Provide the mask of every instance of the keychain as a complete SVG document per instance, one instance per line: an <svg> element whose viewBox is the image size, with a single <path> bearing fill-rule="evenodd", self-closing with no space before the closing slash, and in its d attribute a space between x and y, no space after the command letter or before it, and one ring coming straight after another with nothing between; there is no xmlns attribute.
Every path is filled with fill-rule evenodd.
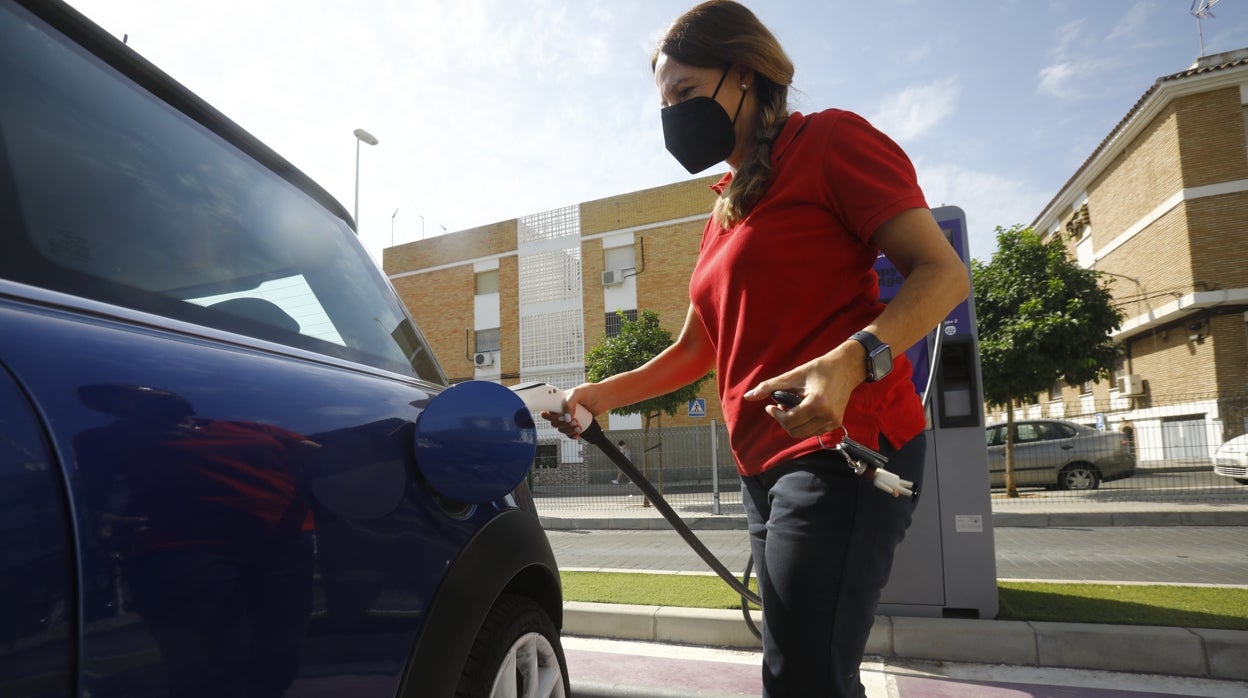
<svg viewBox="0 0 1248 698"><path fill-rule="evenodd" d="M905 480L883 467L889 462L886 456L853 440L849 435L847 429L842 425L843 436L839 443L833 446L824 445L822 434L817 437L820 444L824 449L839 451L845 459L847 465L856 476L870 481L879 489L895 497L905 495L913 499L917 498L917 490L911 481ZM785 408L794 407L800 403L801 397L786 391L776 391L771 394L774 401Z"/></svg>

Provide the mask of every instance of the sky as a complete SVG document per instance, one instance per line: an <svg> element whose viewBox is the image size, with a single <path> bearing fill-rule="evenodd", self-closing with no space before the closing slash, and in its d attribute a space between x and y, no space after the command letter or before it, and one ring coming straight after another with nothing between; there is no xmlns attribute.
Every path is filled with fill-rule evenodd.
<svg viewBox="0 0 1248 698"><path fill-rule="evenodd" d="M70 4L210 103L309 175L351 211L356 207L357 146L360 238L377 261L384 247L692 178L663 148L658 98L648 60L655 41L692 0L326 0L69 0ZM1201 55L1201 39L1191 0L876 0L747 0L747 4L775 34L797 67L790 107L805 113L833 107L858 112L898 142L913 160L930 205L958 205L967 213L971 255L987 262L995 248L995 228L1030 223L1157 78L1185 70ZM1221 0L1200 23L1206 55L1248 47L1248 0ZM357 145L357 127L375 135L379 145Z"/></svg>

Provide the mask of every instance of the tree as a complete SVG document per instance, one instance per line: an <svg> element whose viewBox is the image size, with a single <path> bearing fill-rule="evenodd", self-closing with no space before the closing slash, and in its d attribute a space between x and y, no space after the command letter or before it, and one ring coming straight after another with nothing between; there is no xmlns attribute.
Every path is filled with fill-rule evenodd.
<svg viewBox="0 0 1248 698"><path fill-rule="evenodd" d="M658 313L644 310L636 320L630 320L622 312L616 311L622 327L615 337L605 337L601 343L589 351L586 357L587 379L594 382L640 367L674 343L671 333L660 326ZM706 375L695 382L663 395L612 410L613 414L624 415L640 414L644 416L641 473L648 474L649 440L652 421L657 419L661 427L661 414L673 415L689 401L697 397L701 385L711 374ZM658 488L662 492L662 451L660 450ZM648 499L643 503L649 507Z"/></svg>
<svg viewBox="0 0 1248 698"><path fill-rule="evenodd" d="M988 265L972 259L972 268L985 399L991 404L1007 408L1006 477L1007 496L1018 497L1014 479L1013 408L1030 403L1036 394L1047 391L1060 378L1072 385L1112 377L1113 364L1120 351L1109 334L1123 322L1123 313L1113 305L1112 294L1098 271L1082 268L1072 260L1058 237L1045 243L1030 229L1017 225L1007 229L997 227L997 249Z"/></svg>

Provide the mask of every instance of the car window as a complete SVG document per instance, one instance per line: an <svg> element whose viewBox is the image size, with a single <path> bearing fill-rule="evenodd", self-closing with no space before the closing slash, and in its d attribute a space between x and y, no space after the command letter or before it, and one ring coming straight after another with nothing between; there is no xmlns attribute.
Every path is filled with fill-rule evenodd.
<svg viewBox="0 0 1248 698"><path fill-rule="evenodd" d="M108 65L16 10L0 9L0 95L0 221L5 252L0 258L0 277L292 346L437 382L446 380L395 293L357 242L348 224L298 187L197 122L147 92Z"/></svg>
<svg viewBox="0 0 1248 698"><path fill-rule="evenodd" d="M1039 425L1042 430L1042 437L1046 440L1056 440L1070 438L1075 435L1075 430L1067 425L1056 423L1047 423Z"/></svg>
<svg viewBox="0 0 1248 698"><path fill-rule="evenodd" d="M1004 432L1004 427L998 426L987 429L987 446L996 446L1001 445L1005 442L1003 438Z"/></svg>
<svg viewBox="0 0 1248 698"><path fill-rule="evenodd" d="M1016 425L1016 443L1026 443L1041 440L1041 435L1039 425L1032 423L1025 423Z"/></svg>

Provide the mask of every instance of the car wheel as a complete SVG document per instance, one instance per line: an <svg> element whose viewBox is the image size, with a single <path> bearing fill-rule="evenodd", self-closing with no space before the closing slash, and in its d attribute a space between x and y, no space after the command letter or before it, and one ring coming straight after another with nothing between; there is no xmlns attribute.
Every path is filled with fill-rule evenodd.
<svg viewBox="0 0 1248 698"><path fill-rule="evenodd" d="M1101 477L1096 468L1088 464L1082 463L1074 463L1066 466L1062 471L1059 477L1059 488L1067 490L1093 490L1099 487Z"/></svg>
<svg viewBox="0 0 1248 698"><path fill-rule="evenodd" d="M1242 485L1248 485L1248 478L1235 478L1236 482Z"/></svg>
<svg viewBox="0 0 1248 698"><path fill-rule="evenodd" d="M526 597L504 594L487 616L475 641L455 695L460 698L566 698L568 691L565 660L558 634L549 616L536 602Z"/></svg>

